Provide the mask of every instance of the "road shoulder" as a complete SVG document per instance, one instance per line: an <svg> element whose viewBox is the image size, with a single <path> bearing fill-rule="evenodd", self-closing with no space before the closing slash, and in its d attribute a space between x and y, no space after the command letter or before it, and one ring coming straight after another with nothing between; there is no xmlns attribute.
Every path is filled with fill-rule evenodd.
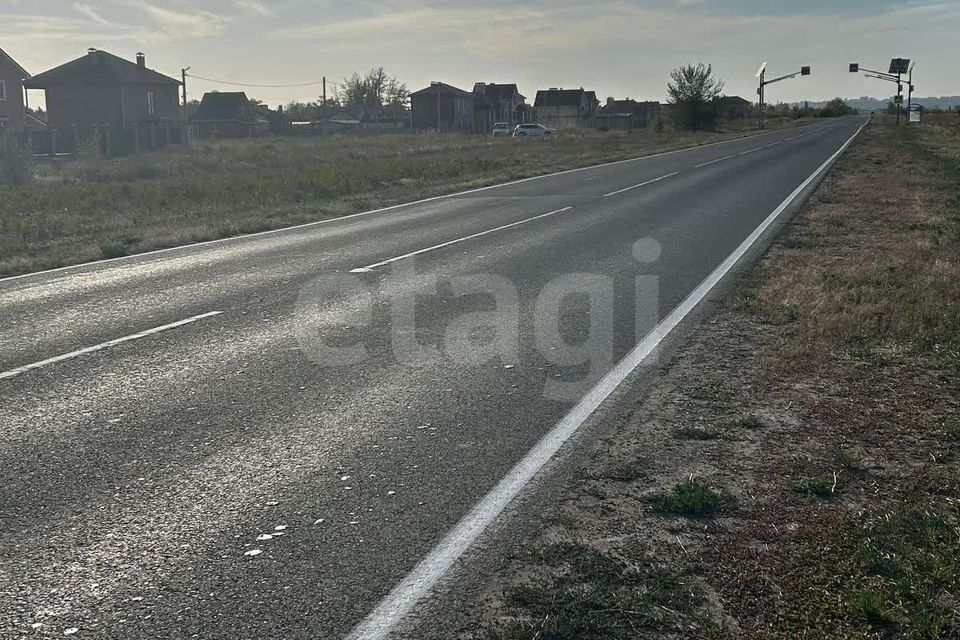
<svg viewBox="0 0 960 640"><path fill-rule="evenodd" d="M958 504L958 342L956 270L960 261L956 160L950 157L957 130L948 126L908 132L878 125L868 128L763 260L681 344L619 426L594 443L587 460L567 480L558 501L542 513L531 537L513 544L498 568L462 607L460 627L465 638L500 638L739 637L948 637L959 632L958 595L960 539Z"/></svg>

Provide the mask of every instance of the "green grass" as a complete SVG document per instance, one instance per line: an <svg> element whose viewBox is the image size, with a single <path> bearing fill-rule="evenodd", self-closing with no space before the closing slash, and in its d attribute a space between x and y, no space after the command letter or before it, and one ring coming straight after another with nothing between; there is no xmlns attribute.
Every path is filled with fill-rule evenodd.
<svg viewBox="0 0 960 640"><path fill-rule="evenodd" d="M900 513L889 513L877 518L864 529L861 544L861 557L866 578L856 601L861 616L874 627L896 627L898 637L913 640L955 637L960 633L960 617L955 610L960 593L960 520L955 507L946 515L923 511L908 510Z"/></svg>
<svg viewBox="0 0 960 640"><path fill-rule="evenodd" d="M663 492L652 495L647 500L658 513L683 516L691 518L703 518L715 515L734 506L735 500L727 493L723 491L716 491L698 481L688 481L677 484L670 492Z"/></svg>
<svg viewBox="0 0 960 640"><path fill-rule="evenodd" d="M536 566L549 568L549 575L512 588L505 594L512 620L490 633L488 637L503 640L624 640L635 638L645 630L680 629L685 613L697 602L683 583L681 573L655 566L647 559L634 565L619 557L582 544L555 544L538 549L535 560Z"/></svg>
<svg viewBox="0 0 960 640"><path fill-rule="evenodd" d="M834 477L811 478L798 481L793 484L793 488L796 492L823 498L829 498L834 496L836 492L835 486L836 482Z"/></svg>

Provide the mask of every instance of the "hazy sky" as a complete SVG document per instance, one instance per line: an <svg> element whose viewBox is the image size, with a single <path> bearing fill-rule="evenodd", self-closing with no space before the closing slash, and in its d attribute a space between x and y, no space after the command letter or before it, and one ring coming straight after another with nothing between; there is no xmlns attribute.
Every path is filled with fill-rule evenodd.
<svg viewBox="0 0 960 640"><path fill-rule="evenodd" d="M522 7L514 0L307 1L301 0L0 0L1 47L34 74L82 55L91 45L132 60L137 51L146 51L148 66L173 76L187 65L198 76L258 84L308 83L326 75L331 81L380 64L414 90L438 79L469 90L475 81L516 82L531 100L538 88L583 86L605 97L663 100L669 69L687 62L710 62L727 84L727 94L755 98L754 72L767 59L771 74L789 73L804 64L813 66L813 76L769 87L770 102L845 96L890 96L895 85L848 74L846 65L853 61L885 71L891 57L909 57L917 61L915 83L921 96L960 94L960 0L787 0L529 1ZM294 99L315 100L321 91L317 87L245 89L272 105ZM188 87L193 98L210 89L230 87L193 79Z"/></svg>

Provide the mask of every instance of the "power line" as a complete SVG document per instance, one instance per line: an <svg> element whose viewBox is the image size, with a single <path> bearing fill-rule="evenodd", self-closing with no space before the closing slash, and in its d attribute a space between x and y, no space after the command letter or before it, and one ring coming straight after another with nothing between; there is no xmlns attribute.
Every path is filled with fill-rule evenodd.
<svg viewBox="0 0 960 640"><path fill-rule="evenodd" d="M291 88L317 86L324 84L324 80L321 80L313 82L293 84L262 84L234 82L214 79L188 74L188 77L213 83L220 84L243 87L260 88ZM326 83L339 86L337 82L326 80Z"/></svg>

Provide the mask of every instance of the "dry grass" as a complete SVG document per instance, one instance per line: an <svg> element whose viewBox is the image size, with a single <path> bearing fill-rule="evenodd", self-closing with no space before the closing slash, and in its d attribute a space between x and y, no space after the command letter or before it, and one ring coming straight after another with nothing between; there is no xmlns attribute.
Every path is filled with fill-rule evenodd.
<svg viewBox="0 0 960 640"><path fill-rule="evenodd" d="M7 153L0 156L0 276L298 224L523 177L676 148L698 145L749 133L741 123L724 131L691 133L645 129L630 131L565 131L550 139L524 141L480 136L399 134L374 137L335 136L304 139L273 138L241 141L198 142L191 153L165 152L124 159L92 159L54 164L38 161L26 168ZM779 126L797 126L804 121L783 121Z"/></svg>

